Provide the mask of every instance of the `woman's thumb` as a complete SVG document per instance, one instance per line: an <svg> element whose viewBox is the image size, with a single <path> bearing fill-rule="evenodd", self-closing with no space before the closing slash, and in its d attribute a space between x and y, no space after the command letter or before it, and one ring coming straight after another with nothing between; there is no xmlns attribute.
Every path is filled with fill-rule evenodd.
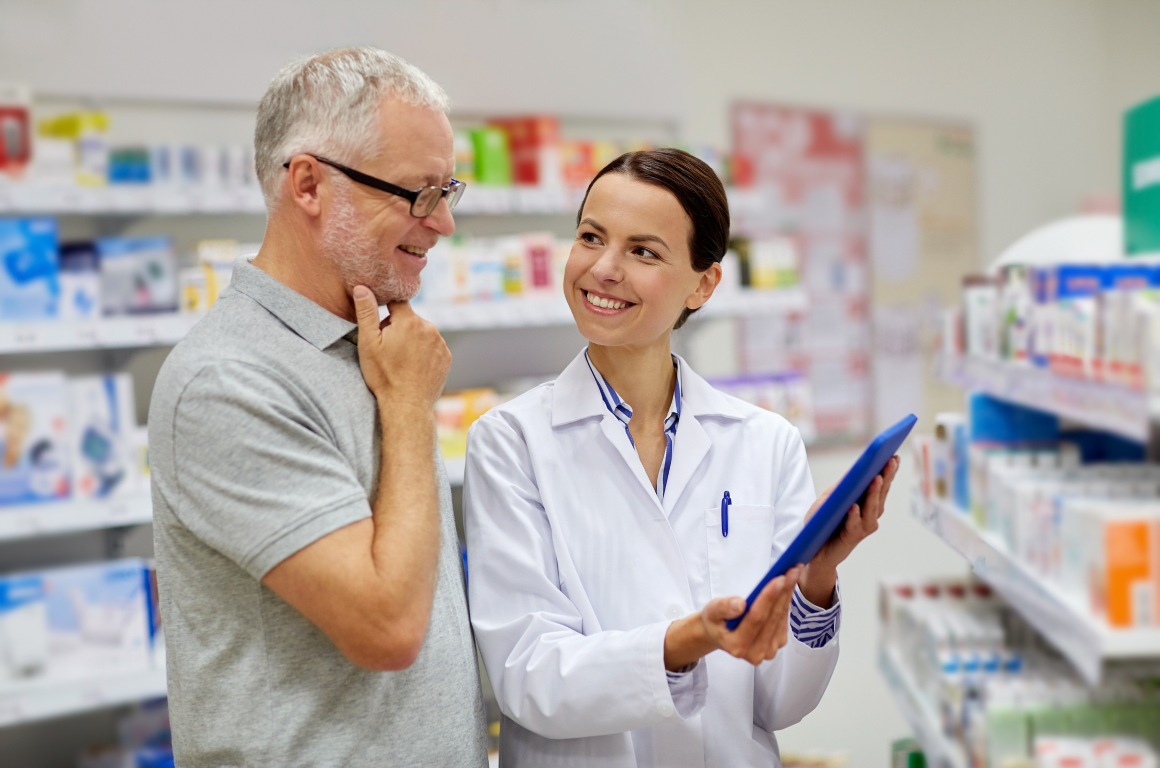
<svg viewBox="0 0 1160 768"><path fill-rule="evenodd" d="M735 618L743 612L745 608L745 601L742 597L716 598L707 605L710 620L721 622L726 620Z"/></svg>

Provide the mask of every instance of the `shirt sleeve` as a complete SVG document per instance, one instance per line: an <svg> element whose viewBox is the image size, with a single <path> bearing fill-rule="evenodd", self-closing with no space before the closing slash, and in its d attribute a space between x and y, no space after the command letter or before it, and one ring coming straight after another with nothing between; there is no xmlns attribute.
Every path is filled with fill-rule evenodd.
<svg viewBox="0 0 1160 768"><path fill-rule="evenodd" d="M183 389L173 413L171 457L166 456L170 477L163 479L161 491L177 495L169 504L180 521L195 535L259 580L273 567L307 545L340 528L371 515L369 494L329 433L326 421L305 395L261 367L238 361L228 361L204 367Z"/></svg>
<svg viewBox="0 0 1160 768"><path fill-rule="evenodd" d="M830 609L822 609L808 600L799 588L795 588L790 607L790 623L795 639L811 648L822 648L837 636L840 627L841 611L839 586L835 585Z"/></svg>
<svg viewBox="0 0 1160 768"><path fill-rule="evenodd" d="M697 714L704 708L708 683L706 665L699 660L688 668L677 672L666 671L667 680L671 697L678 715L683 719L687 719Z"/></svg>

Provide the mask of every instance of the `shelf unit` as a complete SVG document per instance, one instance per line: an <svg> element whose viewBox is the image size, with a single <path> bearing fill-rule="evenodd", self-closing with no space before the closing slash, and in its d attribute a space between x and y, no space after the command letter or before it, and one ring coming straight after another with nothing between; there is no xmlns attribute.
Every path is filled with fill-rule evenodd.
<svg viewBox="0 0 1160 768"><path fill-rule="evenodd" d="M968 390L980 392L1026 407L1050 412L1076 423L1141 442L1148 441L1150 414L1148 398L1144 392L1118 385L1059 375L1046 369L967 356L943 357L938 364L940 378Z"/></svg>
<svg viewBox="0 0 1160 768"><path fill-rule="evenodd" d="M36 322L0 322L0 355L89 349L140 348L176 344L201 318L203 314L185 314L169 313L106 318L88 321L55 320Z"/></svg>
<svg viewBox="0 0 1160 768"><path fill-rule="evenodd" d="M944 502L927 499L916 491L912 496L912 514L929 530L967 559L976 574L985 581L1063 654L1090 684L1099 683L1106 662L1157 658L1160 654L1160 628L1115 630L1094 615L1079 601L1046 581L1013 556L998 538L977 528L964 513Z"/></svg>
<svg viewBox="0 0 1160 768"><path fill-rule="evenodd" d="M879 647L878 661L880 669L904 718L908 722L926 757L927 763L932 768L967 768L967 761L960 745L943 733L938 715L921 691L899 657L897 650L884 644Z"/></svg>
<svg viewBox="0 0 1160 768"><path fill-rule="evenodd" d="M47 683L43 682L7 683L0 693L0 727L15 725L166 696L166 669L162 666L142 671L99 677L72 682Z"/></svg>
<svg viewBox="0 0 1160 768"><path fill-rule="evenodd" d="M136 525L152 522L151 499L147 494L116 499L81 501L65 501L9 507L0 507L0 542L83 531Z"/></svg>
<svg viewBox="0 0 1160 768"><path fill-rule="evenodd" d="M442 331L480 330L498 328L524 328L571 324L574 318L563 296L525 298L486 302L472 302L460 304L429 304L420 302L413 305L416 313L432 322ZM809 305L805 292L797 287L777 290L743 289L718 293L694 317L703 318L757 315L789 311L802 311Z"/></svg>

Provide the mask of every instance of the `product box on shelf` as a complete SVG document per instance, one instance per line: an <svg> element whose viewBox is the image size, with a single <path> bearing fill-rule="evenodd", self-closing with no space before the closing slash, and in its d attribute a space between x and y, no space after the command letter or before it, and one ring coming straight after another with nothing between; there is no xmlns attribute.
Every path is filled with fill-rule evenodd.
<svg viewBox="0 0 1160 768"><path fill-rule="evenodd" d="M101 288L99 258L95 242L75 242L62 244L60 251L59 278L60 286L59 319L66 321L84 321L98 319L101 315Z"/></svg>
<svg viewBox="0 0 1160 768"><path fill-rule="evenodd" d="M515 184L558 187L561 183L559 144L560 140L560 127L558 117L541 115L537 116L505 118L490 121L491 125L501 128L507 133L511 156L512 180Z"/></svg>
<svg viewBox="0 0 1160 768"><path fill-rule="evenodd" d="M1140 327L1136 317L1141 292L1160 285L1160 270L1150 265L1125 263L1108 265L1103 268L1103 281L1097 301L1097 351L1095 365L1095 377L1100 380L1139 389L1143 384L1143 374L1140 362Z"/></svg>
<svg viewBox="0 0 1160 768"><path fill-rule="evenodd" d="M717 390L780 415L798 430L807 445L817 440L817 433L811 389L805 376L796 370L769 374L749 374L727 378L713 379L708 382Z"/></svg>
<svg viewBox="0 0 1160 768"><path fill-rule="evenodd" d="M40 320L54 318L58 312L60 293L57 224L53 218L0 218L0 321Z"/></svg>
<svg viewBox="0 0 1160 768"><path fill-rule="evenodd" d="M502 401L493 388L477 388L444 394L436 403L435 410L438 443L442 454L446 459L462 459L466 454L467 432L473 423L488 410Z"/></svg>
<svg viewBox="0 0 1160 768"><path fill-rule="evenodd" d="M491 186L509 186L512 182L512 169L510 149L506 132L496 126L474 128L472 132L476 179L479 184Z"/></svg>
<svg viewBox="0 0 1160 768"><path fill-rule="evenodd" d="M133 382L130 373L121 373L78 377L68 380L69 410L71 429L71 459L74 499L103 499L137 495L139 490L135 438L136 424Z"/></svg>
<svg viewBox="0 0 1160 768"><path fill-rule="evenodd" d="M143 237L139 238L104 238L96 241L100 258L102 307L105 315L119 315L155 312L176 311L179 307L176 256L172 241L166 237Z"/></svg>
<svg viewBox="0 0 1160 768"><path fill-rule="evenodd" d="M999 352L999 291L997 283L992 277L983 275L970 275L963 278L963 305L964 345L968 355L989 359L997 359Z"/></svg>
<svg viewBox="0 0 1160 768"><path fill-rule="evenodd" d="M32 145L30 117L31 90L26 86L7 84L0 84L0 174L17 180L22 177L32 157Z"/></svg>
<svg viewBox="0 0 1160 768"><path fill-rule="evenodd" d="M1124 205L1125 244L1127 255L1160 252L1160 95L1133 108L1126 113L1124 123L1123 195Z"/></svg>
<svg viewBox="0 0 1160 768"><path fill-rule="evenodd" d="M0 374L0 439L3 445L0 460L0 505L22 504L63 499L69 497L70 489L66 380L61 372Z"/></svg>
<svg viewBox="0 0 1160 768"><path fill-rule="evenodd" d="M104 186L108 181L109 147L107 136L109 121L107 113L100 111L79 111L58 115L40 120L36 126L39 137L72 142L73 148L75 183L84 186Z"/></svg>
<svg viewBox="0 0 1160 768"><path fill-rule="evenodd" d="M14 611L0 613L0 647L8 648L7 664L0 664L10 681L68 681L148 669L150 665L149 627L144 563L138 559L126 559L3 577L0 581L0 592L27 596L27 600ZM12 648L19 648L20 664L13 664Z"/></svg>

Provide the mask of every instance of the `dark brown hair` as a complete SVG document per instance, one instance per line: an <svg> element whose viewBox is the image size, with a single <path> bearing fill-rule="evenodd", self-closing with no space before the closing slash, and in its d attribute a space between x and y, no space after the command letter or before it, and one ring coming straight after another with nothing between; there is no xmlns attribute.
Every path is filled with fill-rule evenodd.
<svg viewBox="0 0 1160 768"><path fill-rule="evenodd" d="M698 272L704 272L721 260L727 249L730 227L730 218L726 193L718 176L707 164L687 152L672 147L653 150L624 153L600 170L589 185L577 216L577 227L581 220L587 197L596 181L606 174L617 173L667 190L675 196L690 220L692 226L689 238L689 247L693 269ZM685 308L674 326L674 330L680 328L695 310Z"/></svg>

